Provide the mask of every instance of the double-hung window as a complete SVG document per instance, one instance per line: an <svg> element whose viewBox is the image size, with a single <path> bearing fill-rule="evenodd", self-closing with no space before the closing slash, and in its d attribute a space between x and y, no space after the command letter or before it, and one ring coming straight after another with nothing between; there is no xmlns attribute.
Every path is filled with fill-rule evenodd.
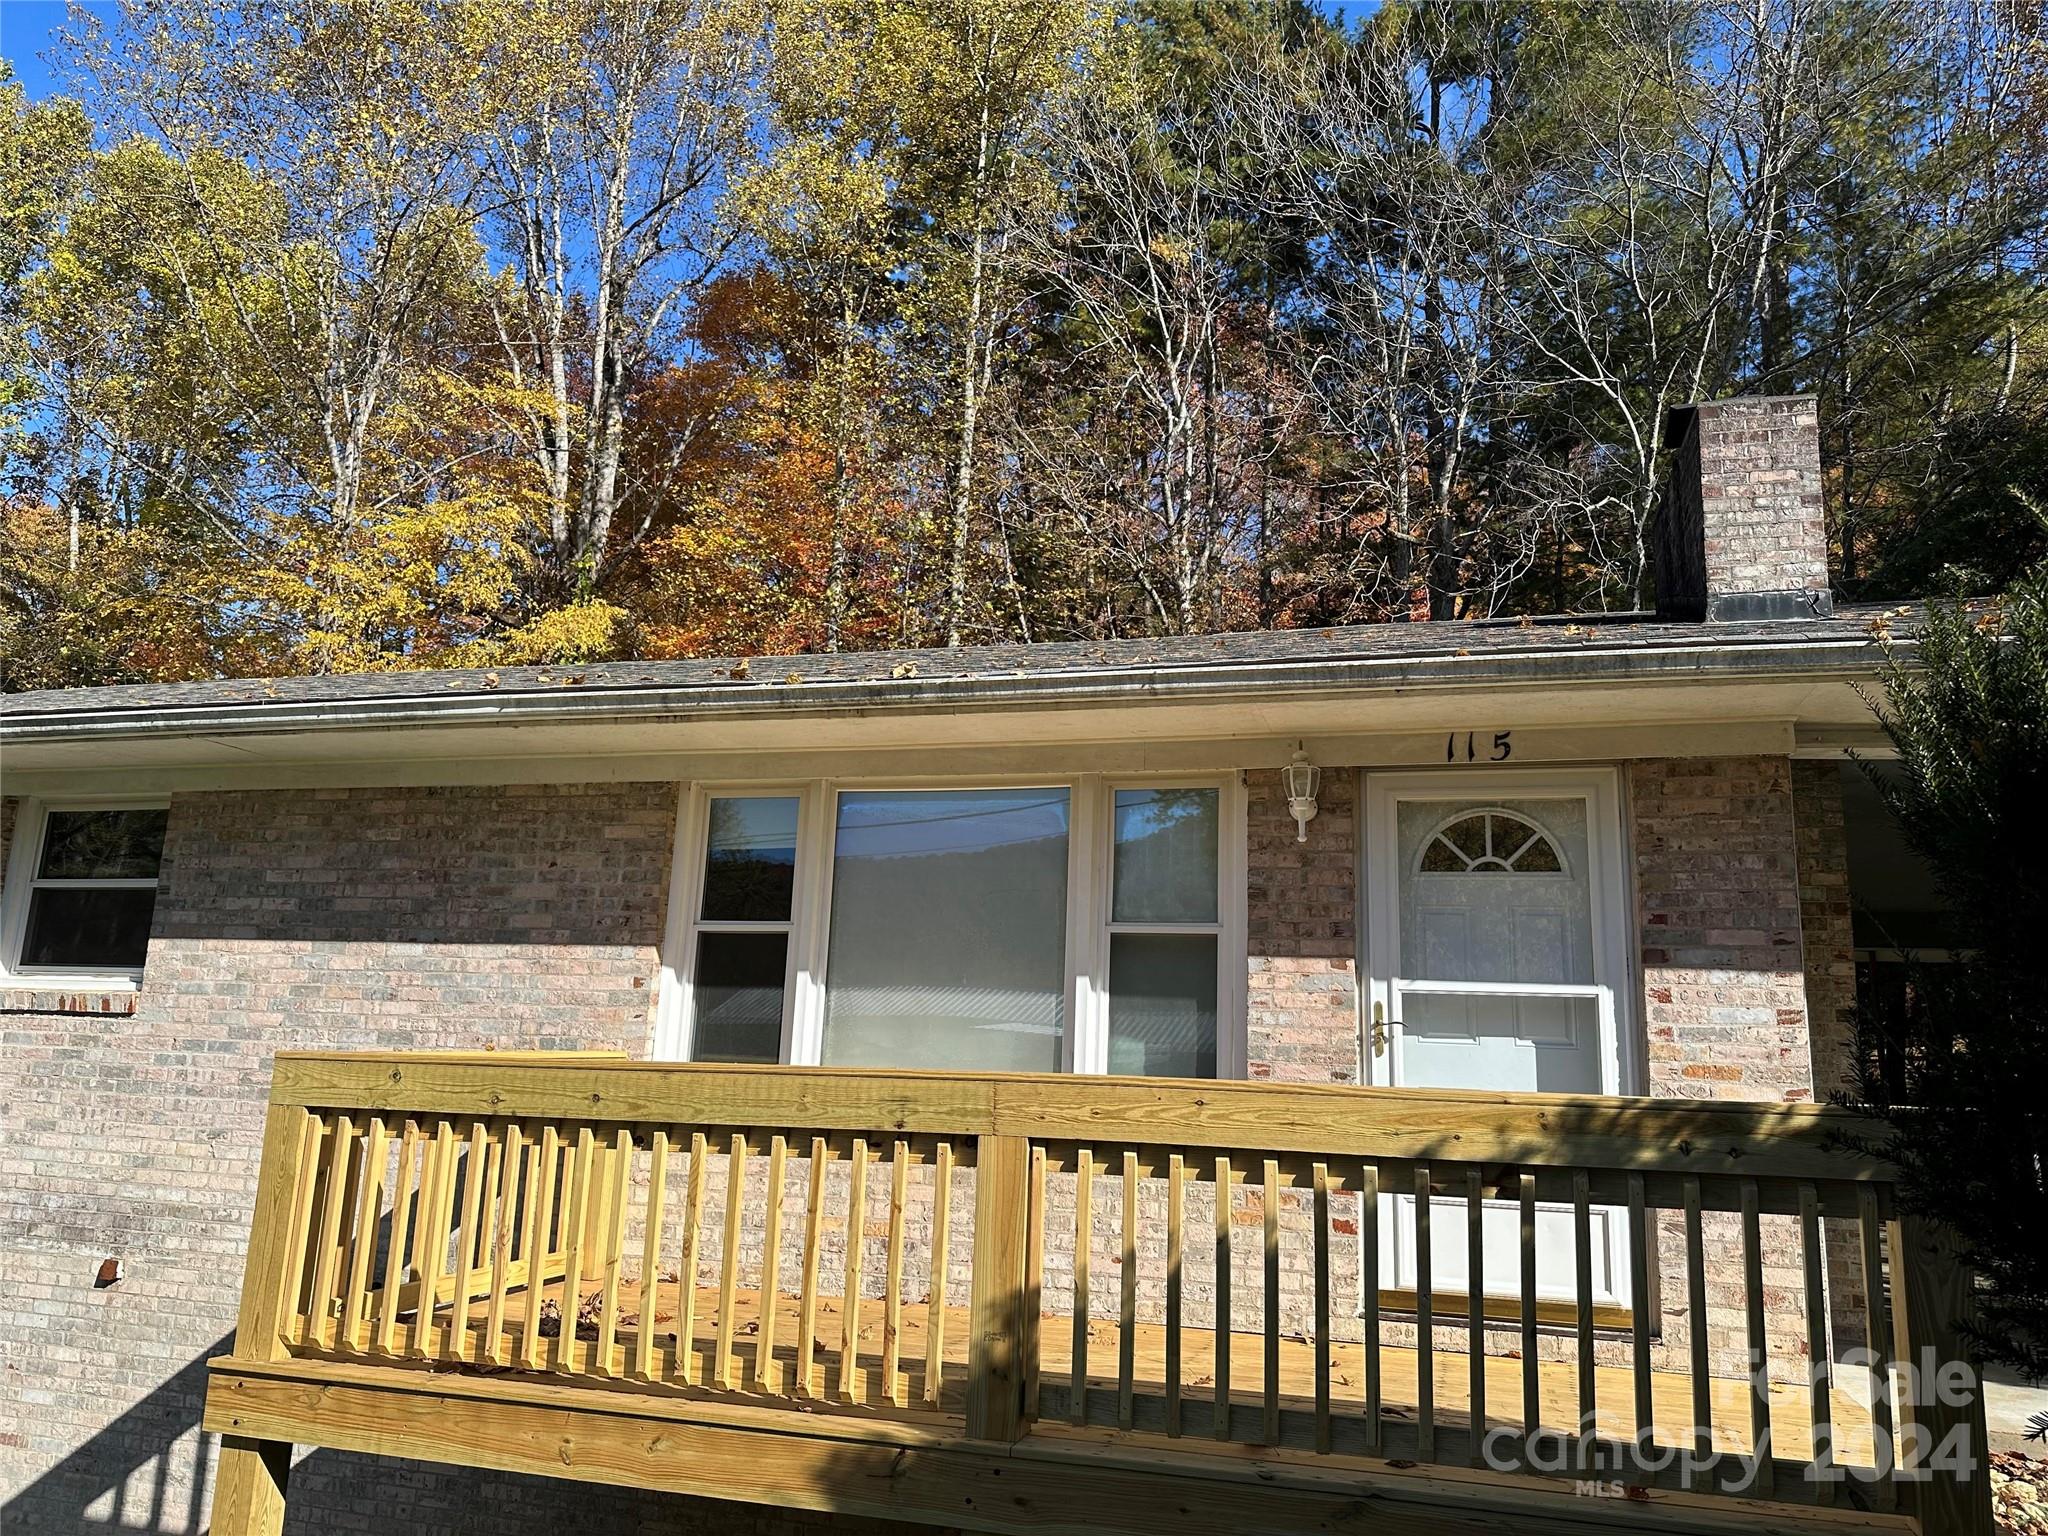
<svg viewBox="0 0 2048 1536"><path fill-rule="evenodd" d="M671 922L659 1012L658 1053L695 1060L1008 1071L1074 1071L1204 1077L1234 1070L1242 1024L1242 858L1242 796L1235 779L1116 783L1081 775L1040 783L913 785L818 782L786 790L695 788L686 794L678 834L678 919Z"/></svg>
<svg viewBox="0 0 2048 1536"><path fill-rule="evenodd" d="M1107 944L1107 1070L1115 1074L1187 1077L1217 1076L1222 898L1220 890L1220 790L1213 787L1115 788L1112 803L1112 851Z"/></svg>
<svg viewBox="0 0 2048 1536"><path fill-rule="evenodd" d="M9 869L5 953L8 972L26 984L133 983L142 974L156 900L168 811L164 806L49 805L25 801Z"/></svg>
<svg viewBox="0 0 2048 1536"><path fill-rule="evenodd" d="M801 797L787 794L723 794L707 798L702 869L696 884L696 922L691 1025L692 1059L710 1062L776 1061L782 1052L791 961L791 941Z"/></svg>

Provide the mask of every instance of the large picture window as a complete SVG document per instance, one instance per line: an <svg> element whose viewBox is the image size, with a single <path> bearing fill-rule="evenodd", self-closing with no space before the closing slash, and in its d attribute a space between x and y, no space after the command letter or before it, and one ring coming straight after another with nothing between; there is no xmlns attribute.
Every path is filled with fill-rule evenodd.
<svg viewBox="0 0 2048 1536"><path fill-rule="evenodd" d="M1069 856L1069 791L1062 789L845 792L839 795L833 866L822 1061L828 1065L903 1066L926 1063L962 1069L1057 1071L1063 1056L1066 900Z"/></svg>
<svg viewBox="0 0 2048 1536"><path fill-rule="evenodd" d="M696 787L686 793L678 834L678 869L657 1026L657 1054L693 1060L1010 1071L1076 1071L1203 1077L1239 1070L1243 980L1242 797L1234 780L1119 783L1084 774L1046 784L965 785L800 784L785 789Z"/></svg>
<svg viewBox="0 0 2048 1536"><path fill-rule="evenodd" d="M11 921L10 968L25 978L76 977L113 980L138 978L144 967L156 899L168 813L162 806L57 806L29 810L18 833L26 841L10 872L10 885L21 879L26 893Z"/></svg>

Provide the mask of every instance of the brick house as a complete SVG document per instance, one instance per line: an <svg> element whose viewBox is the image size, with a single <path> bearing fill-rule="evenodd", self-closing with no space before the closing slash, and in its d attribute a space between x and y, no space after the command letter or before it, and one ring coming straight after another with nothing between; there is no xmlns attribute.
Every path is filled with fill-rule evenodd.
<svg viewBox="0 0 2048 1536"><path fill-rule="evenodd" d="M1868 616L1834 611L1827 589L1814 402L1744 398L1683 413L1657 615L1267 633L922 652L139 686L8 697L0 720L0 1001L8 1126L0 1157L0 1468L9 1530L205 1529L214 1442L197 1427L205 1362L230 1336L274 1050L606 1047L667 1060L947 1067L1766 1101L1823 1099L1843 1074L1858 962L1883 959L1852 927L1853 906L1916 906L1844 751L1881 746L1858 690L1876 674ZM400 1516L416 1530L781 1529L796 1517L600 1490L320 1452L294 1475L292 1530L353 1529ZM1592 1238L1603 1318L1656 1309L1660 1351L1691 1348L1681 1285L1632 1294L1619 1211L1598 1208ZM1419 1282L1411 1208L1379 1208L1388 1337ZM1739 1370L1742 1299L1712 1284L1709 1354ZM1545 1287L1571 1265L1569 1223L1546 1206L1537 1245ZM1436 1288L1468 1290L1464 1255L1436 1252ZM1773 1308L1802 1304L1767 1259ZM1831 1245L1829 1266L1843 1294L1862 1283Z"/></svg>

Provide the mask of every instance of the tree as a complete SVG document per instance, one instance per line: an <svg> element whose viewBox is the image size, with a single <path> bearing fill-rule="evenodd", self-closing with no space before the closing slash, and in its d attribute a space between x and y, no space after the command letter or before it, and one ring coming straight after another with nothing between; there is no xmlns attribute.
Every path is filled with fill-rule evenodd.
<svg viewBox="0 0 2048 1536"><path fill-rule="evenodd" d="M1858 1020L1859 1069L1852 1101L1889 1121L1890 1136L1876 1149L1901 1171L1901 1199L1954 1232L1965 1258L1986 1283L1971 1335L1986 1359L2009 1362L2036 1378L2048 1375L2048 1108L2039 1092L2048 1072L2048 956L2039 940L2048 904L2048 568L2036 568L1999 601L1976 607L1950 600L1932 604L1911 648L1890 641L1879 720L1898 754L1897 775L1873 776L1907 843L1929 866L1964 950L1960 965L1918 967L1902 1018L1865 1012Z"/></svg>
<svg viewBox="0 0 2048 1536"><path fill-rule="evenodd" d="M692 306L722 270L741 233L725 209L725 193L748 171L756 122L762 4L757 0L542 0L534 4L480 6L475 29L483 49L474 144L483 197L514 281L493 289L495 328L512 381L534 399L524 418L525 447L538 467L546 497L547 569L557 601L599 593L613 565L656 529L667 504L625 475L633 393L672 356Z"/></svg>
<svg viewBox="0 0 2048 1536"><path fill-rule="evenodd" d="M891 3L889 36L908 66L894 76L910 85L898 108L907 149L895 194L910 234L913 294L907 299L913 346L930 351L934 414L944 421L951 452L942 629L947 646L962 644L968 620L970 548L977 502L978 438L999 349L1021 296L1014 266L1006 258L1018 224L1044 217L1049 193L1038 154L1062 96L1084 88L1107 21L1096 0L946 0L939 5L903 4Z"/></svg>
<svg viewBox="0 0 2048 1536"><path fill-rule="evenodd" d="M1080 98L1057 126L1066 204L1053 227L1024 232L1017 257L1055 301L1052 392L1020 425L1019 455L1081 537L1108 558L1140 595L1151 625L1175 634L1218 625L1223 581L1243 532L1234 440L1249 424L1231 399L1222 357L1234 302L1227 242L1235 163L1226 128L1183 102L1145 99L1128 81L1119 91Z"/></svg>
<svg viewBox="0 0 2048 1536"><path fill-rule="evenodd" d="M1339 447L1337 526L1357 529L1343 567L1369 617L1408 618L1418 601L1431 619L1485 611L1524 566L1495 539L1490 562L1471 558L1485 522L1510 522L1478 501L1468 461L1492 422L1507 415L1509 355L1494 332L1503 290L1493 223L1506 196L1487 144L1503 123L1489 85L1501 66L1486 37L1471 34L1464 11L1388 6L1345 49L1243 59L1228 77L1227 101L1260 163L1257 212L1266 222L1291 224L1314 257L1291 293L1286 350L1326 442Z"/></svg>

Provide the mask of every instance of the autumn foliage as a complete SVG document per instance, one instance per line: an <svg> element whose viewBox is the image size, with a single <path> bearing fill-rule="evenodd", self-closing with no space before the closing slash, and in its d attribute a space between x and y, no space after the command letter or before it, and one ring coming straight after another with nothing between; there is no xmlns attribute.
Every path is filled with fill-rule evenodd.
<svg viewBox="0 0 2048 1536"><path fill-rule="evenodd" d="M1296 0L316 0L294 7L130 0L60 42L79 94L36 101L0 76L0 686L1028 640L1633 607L1644 598L1672 404L1745 390L1820 394L1836 581L1855 595L1999 586L2048 544L2033 508L2048 499L2048 298L2041 279L2048 198L2048 54L2021 7L1829 8L1686 0L1665 7L1400 3L1328 13Z"/></svg>

